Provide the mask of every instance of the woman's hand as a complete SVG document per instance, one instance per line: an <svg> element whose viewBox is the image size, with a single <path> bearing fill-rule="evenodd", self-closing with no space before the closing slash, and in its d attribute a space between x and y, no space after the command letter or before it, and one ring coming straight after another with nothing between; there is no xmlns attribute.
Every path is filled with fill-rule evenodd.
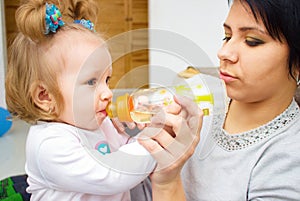
<svg viewBox="0 0 300 201"><path fill-rule="evenodd" d="M182 97L175 97L175 101L182 107L180 109L172 107L167 110L167 113L162 112L152 118L151 124L143 130L139 138L139 142L148 150L158 163L157 167L150 177L152 182L153 200L184 200L184 191L181 182L180 173L182 168L185 163L192 155L200 139L200 132L202 125L203 114L199 107L190 99Z"/></svg>

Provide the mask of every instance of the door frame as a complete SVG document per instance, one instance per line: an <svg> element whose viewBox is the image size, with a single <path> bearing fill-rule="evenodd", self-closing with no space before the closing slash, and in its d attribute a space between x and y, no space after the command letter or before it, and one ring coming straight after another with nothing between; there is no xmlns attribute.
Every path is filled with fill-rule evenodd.
<svg viewBox="0 0 300 201"><path fill-rule="evenodd" d="M5 95L5 74L7 61L6 42L6 36L5 19L4 0L0 0L0 107L6 108Z"/></svg>

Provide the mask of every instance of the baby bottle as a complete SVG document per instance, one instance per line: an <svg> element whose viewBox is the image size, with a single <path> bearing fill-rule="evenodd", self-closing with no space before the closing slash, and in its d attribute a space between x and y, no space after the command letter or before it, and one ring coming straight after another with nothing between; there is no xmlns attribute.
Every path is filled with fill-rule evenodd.
<svg viewBox="0 0 300 201"><path fill-rule="evenodd" d="M205 115L209 115L213 112L221 111L225 111L225 104L226 106L224 84L220 79L214 78L210 76L206 77L202 75L198 75L191 78L187 79L185 83L180 83L177 85L169 87L157 87L145 89L139 89L129 94L122 95L117 97L116 101L109 103L106 109L107 113L110 118L118 117L119 121L124 121L140 123L149 123L152 116L160 111L164 107L169 105L174 102L173 98L175 94L188 97L198 104L198 105L202 110ZM211 90L208 87L207 82L210 82L211 87L217 87L219 90ZM223 100L215 102L216 98L221 99ZM215 94L212 92L216 92Z"/></svg>

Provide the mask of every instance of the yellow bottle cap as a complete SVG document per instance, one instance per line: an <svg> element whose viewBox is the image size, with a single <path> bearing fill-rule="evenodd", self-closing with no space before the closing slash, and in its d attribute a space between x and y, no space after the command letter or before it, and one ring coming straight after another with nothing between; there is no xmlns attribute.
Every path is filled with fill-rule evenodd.
<svg viewBox="0 0 300 201"><path fill-rule="evenodd" d="M106 111L109 117L111 118L118 117L119 120L123 122L128 121L126 122L131 122L133 121L130 115L129 104L128 102L129 96L130 95L126 94L118 97L117 98L115 103L109 103L106 109Z"/></svg>

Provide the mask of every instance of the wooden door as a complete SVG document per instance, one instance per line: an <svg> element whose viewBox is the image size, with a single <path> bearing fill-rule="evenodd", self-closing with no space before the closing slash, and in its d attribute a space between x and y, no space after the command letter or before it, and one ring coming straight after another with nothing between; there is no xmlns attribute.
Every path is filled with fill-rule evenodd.
<svg viewBox="0 0 300 201"><path fill-rule="evenodd" d="M97 0L99 8L99 14L96 26L97 31L103 33L106 39L110 42L112 42L111 49L113 60L113 75L110 84L111 88L127 88L138 87L148 85L148 34L147 30L148 24L148 0ZM15 23L14 13L19 4L20 0L5 0L5 10L6 28L8 44L9 46L10 41L17 29Z"/></svg>
<svg viewBox="0 0 300 201"><path fill-rule="evenodd" d="M146 29L148 26L148 0L98 0L99 10L99 14L98 21L95 28L106 35L108 40L111 45L111 51L113 59L113 75L110 84L112 88L125 88L140 87L148 84L148 32Z"/></svg>

